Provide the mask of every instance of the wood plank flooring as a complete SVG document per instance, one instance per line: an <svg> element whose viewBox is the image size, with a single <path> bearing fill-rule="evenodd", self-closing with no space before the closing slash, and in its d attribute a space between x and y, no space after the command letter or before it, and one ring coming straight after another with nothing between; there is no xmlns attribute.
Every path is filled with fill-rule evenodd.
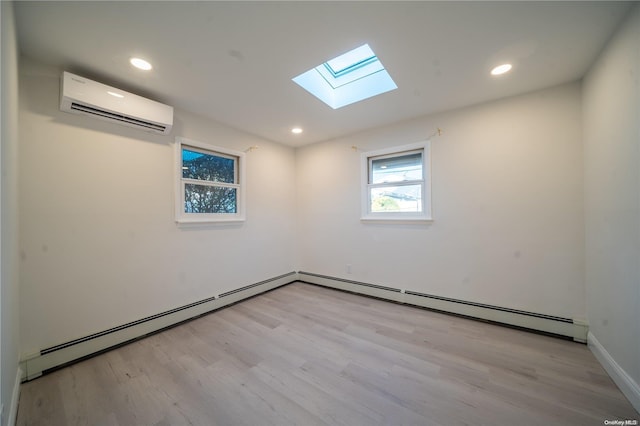
<svg viewBox="0 0 640 426"><path fill-rule="evenodd" d="M410 307L302 283L294 283L55 372L22 385L17 425L305 425L602 425L606 419L636 419L640 417L603 370L585 345Z"/></svg>

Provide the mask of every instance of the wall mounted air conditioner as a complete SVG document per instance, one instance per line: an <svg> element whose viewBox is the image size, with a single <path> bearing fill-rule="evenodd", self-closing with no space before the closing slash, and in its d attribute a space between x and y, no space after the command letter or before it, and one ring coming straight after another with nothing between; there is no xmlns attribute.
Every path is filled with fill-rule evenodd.
<svg viewBox="0 0 640 426"><path fill-rule="evenodd" d="M90 80L64 71L61 80L61 92L60 109L66 112L81 114L150 132L164 134L170 133L173 123L173 107Z"/></svg>

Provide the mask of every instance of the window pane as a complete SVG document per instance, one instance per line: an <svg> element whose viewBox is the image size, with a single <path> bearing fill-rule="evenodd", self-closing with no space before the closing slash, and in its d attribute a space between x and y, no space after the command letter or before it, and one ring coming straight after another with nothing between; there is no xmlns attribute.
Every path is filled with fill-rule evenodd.
<svg viewBox="0 0 640 426"><path fill-rule="evenodd" d="M203 153L183 148L182 151L182 177L185 178L227 183L235 183L235 159Z"/></svg>
<svg viewBox="0 0 640 426"><path fill-rule="evenodd" d="M359 64L376 57L376 56L369 46L365 44L326 62L326 63L334 74L338 74L346 71L350 68L353 68Z"/></svg>
<svg viewBox="0 0 640 426"><path fill-rule="evenodd" d="M414 180L423 180L423 175L422 164L423 164L421 151L417 153L413 153L383 158L372 158L371 167L370 183L375 184L384 183L400 182Z"/></svg>
<svg viewBox="0 0 640 426"><path fill-rule="evenodd" d="M237 188L216 187L201 185L189 184L185 184L185 198L184 213L237 213Z"/></svg>
<svg viewBox="0 0 640 426"><path fill-rule="evenodd" d="M370 188L370 212L422 212L422 185L407 185Z"/></svg>

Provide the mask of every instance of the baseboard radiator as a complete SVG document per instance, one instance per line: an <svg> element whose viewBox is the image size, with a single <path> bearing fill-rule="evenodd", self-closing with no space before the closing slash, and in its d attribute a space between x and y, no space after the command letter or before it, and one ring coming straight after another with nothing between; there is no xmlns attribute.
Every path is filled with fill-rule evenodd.
<svg viewBox="0 0 640 426"><path fill-rule="evenodd" d="M572 319L553 316L484 304L431 295L408 290L378 285L328 276L308 272L298 271L298 277L299 281L361 294L405 304L417 306L439 311L511 326L574 340L586 344L588 327L586 322Z"/></svg>
<svg viewBox="0 0 640 426"><path fill-rule="evenodd" d="M405 304L428 308L434 310L517 327L571 339L586 343L588 328L586 323L575 320L436 296L412 291L301 271L288 273L233 290L199 301L74 340L43 349L36 353L24 357L21 361L22 381L32 380L46 373L179 324L264 292L298 281L365 295Z"/></svg>
<svg viewBox="0 0 640 426"><path fill-rule="evenodd" d="M47 372L111 349L211 312L250 297L293 282L297 280L297 272L292 272L255 283L199 301L103 331L41 350L37 353L24 357L21 362L22 381L27 381L38 377Z"/></svg>

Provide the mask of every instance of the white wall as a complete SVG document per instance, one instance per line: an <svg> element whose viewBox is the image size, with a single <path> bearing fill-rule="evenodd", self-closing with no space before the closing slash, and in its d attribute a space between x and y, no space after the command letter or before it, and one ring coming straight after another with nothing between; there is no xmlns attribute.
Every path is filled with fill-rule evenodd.
<svg viewBox="0 0 640 426"><path fill-rule="evenodd" d="M303 271L401 288L441 296L564 317L581 319L585 316L582 164L580 85L575 83L516 97L410 121L337 140L305 147L297 151L298 236L300 251L299 268ZM370 224L360 222L360 152L420 141L439 127L444 130L443 136L432 138L433 223L429 225ZM346 264L352 265L352 274L346 274Z"/></svg>
<svg viewBox="0 0 640 426"><path fill-rule="evenodd" d="M0 248L1 252L0 273L0 405L4 408L0 424L6 425L15 413L17 393L14 396L19 357L19 344L18 303L19 297L18 274L18 171L17 167L18 143L18 55L12 2L2 1L0 5L1 21L1 41L2 61L0 70L1 76L1 134L0 157L1 167L0 188Z"/></svg>
<svg viewBox="0 0 640 426"><path fill-rule="evenodd" d="M81 116L60 112L58 108L60 71L24 60L20 72L20 198L21 298L20 313L23 355L31 352L119 325L295 270L295 242L294 149L265 141L180 110L176 111L174 131L171 136L154 135ZM247 154L247 221L241 225L180 227L174 222L174 136L180 136L242 151L256 144L260 148Z"/></svg>
<svg viewBox="0 0 640 426"><path fill-rule="evenodd" d="M640 77L640 7L636 6L588 73L583 82L585 161L586 271L587 307L591 333L615 361L635 383L636 393L640 391L640 320L637 315L640 310ZM640 407L640 393L636 397L636 407Z"/></svg>

